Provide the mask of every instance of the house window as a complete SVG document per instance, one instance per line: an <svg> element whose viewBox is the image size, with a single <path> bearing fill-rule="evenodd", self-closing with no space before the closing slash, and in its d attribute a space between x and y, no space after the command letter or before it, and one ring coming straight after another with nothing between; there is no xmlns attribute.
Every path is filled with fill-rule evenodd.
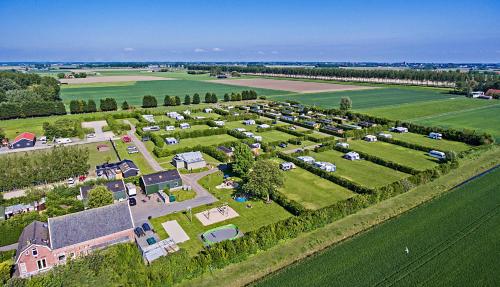
<svg viewBox="0 0 500 287"><path fill-rule="evenodd" d="M33 248L32 250L32 254L33 256L37 256L38 254L37 248Z"/></svg>
<svg viewBox="0 0 500 287"><path fill-rule="evenodd" d="M66 259L65 254L61 254L58 256L58 260L60 261L64 261Z"/></svg>
<svg viewBox="0 0 500 287"><path fill-rule="evenodd" d="M46 260L44 259L39 260L37 262L37 266L39 270L43 269L47 267Z"/></svg>

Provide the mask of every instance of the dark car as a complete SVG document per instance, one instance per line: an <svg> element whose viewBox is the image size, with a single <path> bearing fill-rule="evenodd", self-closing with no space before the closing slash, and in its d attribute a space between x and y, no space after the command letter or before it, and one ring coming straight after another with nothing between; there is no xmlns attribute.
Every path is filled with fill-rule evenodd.
<svg viewBox="0 0 500 287"><path fill-rule="evenodd" d="M151 231L151 228L148 223L143 223L142 225L142 229L145 231Z"/></svg>
<svg viewBox="0 0 500 287"><path fill-rule="evenodd" d="M134 232L138 238L139 237L144 236L145 234L144 230L140 227L136 227L134 230Z"/></svg>
<svg viewBox="0 0 500 287"><path fill-rule="evenodd" d="M287 146L287 144L283 142L279 144L279 147L284 148L288 147Z"/></svg>
<svg viewBox="0 0 500 287"><path fill-rule="evenodd" d="M135 198L131 197L129 199L129 205L131 206L135 206L137 203Z"/></svg>

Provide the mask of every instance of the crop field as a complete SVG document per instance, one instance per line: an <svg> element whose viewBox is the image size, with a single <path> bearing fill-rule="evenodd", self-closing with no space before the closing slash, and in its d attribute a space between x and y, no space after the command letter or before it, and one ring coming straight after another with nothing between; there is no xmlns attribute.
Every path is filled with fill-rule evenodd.
<svg viewBox="0 0 500 287"><path fill-rule="evenodd" d="M237 139L229 135L225 134L220 134L222 135L214 135L210 136L193 138L181 139L179 143L178 144L170 145L166 145L165 144L164 149L174 150L186 147L193 147L199 145L203 146L207 146L225 143L228 142L237 141Z"/></svg>
<svg viewBox="0 0 500 287"><path fill-rule="evenodd" d="M429 156L424 152L411 149L383 142L368 142L360 140L355 140L353 141L349 141L350 149L357 151L368 153L368 154L386 159L405 166L420 170L432 168L438 163L433 158Z"/></svg>
<svg viewBox="0 0 500 287"><path fill-rule="evenodd" d="M299 167L295 167L297 168L284 172L285 177L284 186L280 188L280 192L290 199L294 200L306 208L314 210L324 207L353 196L353 192L327 180L317 176L314 174Z"/></svg>
<svg viewBox="0 0 500 287"><path fill-rule="evenodd" d="M445 140L447 139L438 140L432 139L425 135L418 134L412 133L391 133L395 139L410 143L417 144L424 146L429 147L429 149L434 149L442 151L448 151L452 150L458 152L467 150L471 148L470 146L464 143L455 141Z"/></svg>
<svg viewBox="0 0 500 287"><path fill-rule="evenodd" d="M116 85L110 86L97 86L86 87L82 85L75 87L69 86L61 86L61 97L65 103L69 103L72 99L81 99L85 100L90 99L97 100L108 97L115 98L119 104L126 100L129 104L137 106L142 105L142 99L144 95L151 95L156 96L159 104L162 104L165 95L178 96L183 100L186 94L193 96L194 93L199 93L202 100L206 92L216 93L220 100L225 93L238 92L250 89L247 87L231 86L204 81L188 80L168 80L166 81L144 81L136 82L132 85L128 84L121 86ZM264 89L254 89L259 95L268 96L288 93L288 92Z"/></svg>
<svg viewBox="0 0 500 287"><path fill-rule="evenodd" d="M200 221L193 217L193 221L189 220L188 216L182 213L177 213L151 219L154 228L158 233L162 240L168 236L160 223L170 220L176 220L182 227L191 239L183 243L180 243L180 247L188 251L190 255L194 255L203 248L202 244L198 237L201 233L212 228L228 224L235 224L244 232L252 231L266 225L282 220L291 216L286 210L274 202L269 204L261 200L251 200L244 203L236 202L232 197L235 190L225 189L218 189L215 187L223 182L223 173L219 172L209 175L201 179L199 183L220 200L210 207L202 206L192 209L193 214L212 208L220 204L226 203L237 212L240 216L207 226L203 226ZM247 208L247 204L251 204L252 208Z"/></svg>
<svg viewBox="0 0 500 287"><path fill-rule="evenodd" d="M498 267L500 263L499 251L500 233L500 194L497 189L500 184L500 168L495 171L474 180L428 203L409 211L401 216L342 243L331 247L315 256L300 262L259 282L254 286L414 286L498 286L500 282ZM407 247L410 253L404 252Z"/></svg>
<svg viewBox="0 0 500 287"><path fill-rule="evenodd" d="M360 160L352 161L341 158L344 154L335 150L330 150L318 153L311 153L310 156L314 157L316 160L330 162L335 164L337 168L335 174L364 186L374 188L386 185L408 176L409 175L365 160Z"/></svg>
<svg viewBox="0 0 500 287"><path fill-rule="evenodd" d="M341 97L351 97L354 110L397 105L407 103L421 102L426 101L448 99L446 98L456 97L456 95L447 94L444 90L436 89L408 88L401 88L382 88L367 90L318 93L310 94L277 95L272 95L267 98L280 101L291 100L296 101L306 105L317 106L325 108L338 108Z"/></svg>
<svg viewBox="0 0 500 287"><path fill-rule="evenodd" d="M262 141L265 143L273 142L278 141L282 141L286 142L288 140L296 137L287 133L276 130L269 130L271 131L260 132L255 134L263 137Z"/></svg>
<svg viewBox="0 0 500 287"><path fill-rule="evenodd" d="M496 138L496 142L500 142L500 116L499 118L500 110L500 104L485 108L468 111L466 111L454 114L450 114L438 115L434 117L430 117L413 121L418 124L445 127L447 128L475 130L479 132L484 132L492 134Z"/></svg>

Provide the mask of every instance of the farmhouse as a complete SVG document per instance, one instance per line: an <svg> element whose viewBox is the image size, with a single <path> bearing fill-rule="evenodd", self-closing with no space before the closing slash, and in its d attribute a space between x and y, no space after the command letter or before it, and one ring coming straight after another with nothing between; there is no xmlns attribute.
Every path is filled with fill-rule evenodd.
<svg viewBox="0 0 500 287"><path fill-rule="evenodd" d="M428 137L432 139L441 140L442 138L442 134L440 133L433 132L429 133Z"/></svg>
<svg viewBox="0 0 500 287"><path fill-rule="evenodd" d="M126 178L139 175L139 169L132 160L125 159L121 161L113 163L107 163L100 165L96 166L95 172L98 177L105 177L110 180L117 179Z"/></svg>
<svg viewBox="0 0 500 287"><path fill-rule="evenodd" d="M198 169L206 167L206 163L202 156L201 152L197 151L195 152L191 152L181 153L174 156L172 160L172 164L177 168L184 168L188 170Z"/></svg>
<svg viewBox="0 0 500 287"><path fill-rule="evenodd" d="M249 119L251 120L244 120L243 123L245 125L255 125L255 120Z"/></svg>
<svg viewBox="0 0 500 287"><path fill-rule="evenodd" d="M368 142L375 142L377 141L377 137L373 135L366 135L363 139Z"/></svg>
<svg viewBox="0 0 500 287"><path fill-rule="evenodd" d="M180 175L177 170L169 170L155 173L141 176L140 181L140 186L147 195L155 193L160 191L177 188L182 186L182 180Z"/></svg>
<svg viewBox="0 0 500 287"><path fill-rule="evenodd" d="M118 180L107 182L103 184L113 195L113 199L116 201L121 201L126 199L127 198L127 194L126 187L124 182L121 178L120 180ZM78 197L82 200L88 200L88 196L89 192L96 186L86 185L88 186L81 186L80 189L80 197Z"/></svg>
<svg viewBox="0 0 500 287"><path fill-rule="evenodd" d="M334 164L327 162L315 162L314 165L319 168L323 170L328 172L332 172L336 171L336 166Z"/></svg>
<svg viewBox="0 0 500 287"><path fill-rule="evenodd" d="M345 142L337 142L335 146L343 148L349 148L349 144Z"/></svg>
<svg viewBox="0 0 500 287"><path fill-rule="evenodd" d="M301 156L297 157L297 159L309 164L314 164L315 160L313 157L309 156Z"/></svg>
<svg viewBox="0 0 500 287"><path fill-rule="evenodd" d="M31 147L35 146L36 138L35 134L27 132L22 132L24 133L19 134L9 146L12 150L13 149Z"/></svg>
<svg viewBox="0 0 500 287"><path fill-rule="evenodd" d="M287 171L292 169L296 167L295 166L292 162L284 162L280 164L280 169L284 170L282 171Z"/></svg>
<svg viewBox="0 0 500 287"><path fill-rule="evenodd" d="M344 156L345 159L352 160L360 160L360 155L356 152L351 152L353 151L346 153Z"/></svg>
<svg viewBox="0 0 500 287"><path fill-rule="evenodd" d="M168 145L178 144L178 140L175 138L165 138L165 143Z"/></svg>
<svg viewBox="0 0 500 287"><path fill-rule="evenodd" d="M134 226L132 215L127 202L123 202L48 219L48 223L35 221L24 228L19 238L15 260L15 275L22 277L28 277L46 271L59 264L65 264L67 260L86 255L96 250L120 243L133 242L134 238L133 230Z"/></svg>
<svg viewBox="0 0 500 287"><path fill-rule="evenodd" d="M188 129L190 128L190 124L188 123L182 123L179 125L180 129Z"/></svg>
<svg viewBox="0 0 500 287"><path fill-rule="evenodd" d="M216 121L214 121L215 125L220 126L224 126L225 124L225 122L220 120Z"/></svg>
<svg viewBox="0 0 500 287"><path fill-rule="evenodd" d="M400 133L406 133L408 132L408 128L404 127L392 127L390 130L390 131Z"/></svg>

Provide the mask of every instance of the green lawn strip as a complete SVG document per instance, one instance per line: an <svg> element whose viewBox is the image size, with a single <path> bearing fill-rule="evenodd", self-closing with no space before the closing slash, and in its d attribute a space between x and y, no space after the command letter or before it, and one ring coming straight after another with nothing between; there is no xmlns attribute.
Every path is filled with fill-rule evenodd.
<svg viewBox="0 0 500 287"><path fill-rule="evenodd" d="M376 204L312 232L302 234L296 238L285 242L266 251L261 252L240 263L230 265L222 269L216 270L193 279L182 282L179 286L241 286L246 285L260 278L307 257L330 246L357 234L413 208L447 191L454 186L469 178L494 166L500 164L500 147L493 147L482 154L476 153L468 158L460 160L460 167L430 183L418 187L408 192ZM357 256L358 252L351 256Z"/></svg>
<svg viewBox="0 0 500 287"><path fill-rule="evenodd" d="M179 133L186 132L190 132L194 131L210 129L210 126L203 124L199 125L191 125L189 129L181 129L178 127L176 127L174 131L165 131L163 128L162 133L169 134Z"/></svg>
<svg viewBox="0 0 500 287"><path fill-rule="evenodd" d="M118 87L129 86L133 85L137 83L136 81L124 81L122 82L109 82L91 83L71 84L66 85L62 85L61 88L62 89L66 90L84 88L89 88L110 87Z"/></svg>
<svg viewBox="0 0 500 287"><path fill-rule="evenodd" d="M183 100L186 94L191 95L198 92L203 99L206 92L215 93L222 100L224 93L239 92L250 89L255 90L259 95L266 96L287 93L283 91L265 89L251 88L240 86L236 86L213 83L207 81L191 80L167 80L165 81L139 81L132 85L122 86L87 87L71 88L62 87L61 91L61 97L65 103L69 103L72 99L92 99L96 101L100 99L109 97L114 98L120 103L127 99L129 104L138 106L142 105L142 99L144 95L152 95L157 97L159 104L163 103L163 99L165 95L178 96Z"/></svg>
<svg viewBox="0 0 500 287"><path fill-rule="evenodd" d="M334 150L329 150L324 152L316 153L312 152L310 155L319 161L324 161L334 163L337 168L335 174L354 182L367 187L376 188L389 184L402 178L409 176L409 175L371 162L366 160L360 160L352 161L342 158L344 153Z"/></svg>
<svg viewBox="0 0 500 287"><path fill-rule="evenodd" d="M295 149L299 148L303 148L311 146L318 145L319 143L314 142L307 140L305 140L301 142L301 145L295 145L288 143L286 148L283 148L277 147L279 151L280 150L286 151Z"/></svg>
<svg viewBox="0 0 500 287"><path fill-rule="evenodd" d="M448 151L452 150L458 152L465 151L471 148L470 146L462 142L452 141L444 139L440 140L431 139L426 135L417 134L413 133L391 133L394 139L400 140L406 142L421 145L427 147L430 149L434 149L442 151Z"/></svg>
<svg viewBox="0 0 500 287"><path fill-rule="evenodd" d="M286 142L288 140L296 137L292 135L287 133L276 130L269 130L271 131L260 132L256 132L255 135L262 136L262 142L266 143L278 141Z"/></svg>
<svg viewBox="0 0 500 287"><path fill-rule="evenodd" d="M267 204L260 200L252 200L245 203L236 202L233 198L233 190L229 189L218 189L214 187L221 184L223 180L223 176L222 172L217 172L201 179L199 183L203 186L219 199L219 201L209 206L202 206L192 209L193 221L190 221L188 216L181 212L160 217L150 220L161 239L168 237L160 223L170 220L176 220L188 235L191 239L179 245L179 246L186 249L193 256L204 247L199 238L200 234L212 228L232 223L239 227L241 231L245 232L257 229L262 226L268 225L291 216L289 213L276 203ZM222 222L206 226L203 226L200 222L194 215L199 212L213 208L223 204L228 203L239 215L238 217L226 220ZM253 207L247 208L248 202Z"/></svg>
<svg viewBox="0 0 500 287"><path fill-rule="evenodd" d="M340 286L352 285L357 286L396 285L415 286L432 282L450 282L449 287L466 282L475 282L472 278L477 275L482 282L492 281L479 275L484 274L483 268L488 270L487 275L493 275L492 268L499 263L499 258L490 253L495 249L487 235L497 234L495 238L500 239L500 227L493 222L500 220L500 194L496 190L500 184L500 168L491 173L475 180L426 204L354 238L327 250L310 259L306 260L262 281L256 286L285 286L292 283L298 285L324 286L333 281ZM406 254L404 250L407 245L410 253ZM456 272L455 267L463 272ZM473 273L479 270L479 274Z"/></svg>
<svg viewBox="0 0 500 287"><path fill-rule="evenodd" d="M272 96L268 96L268 98L281 101L290 100L297 101L303 104L327 108L338 107L341 97L350 97L352 101L354 110L380 107L408 103L421 102L435 100L441 100L457 96L449 94L441 90L425 89L408 89L397 87L390 88L385 88L365 90L345 91L301 94Z"/></svg>
<svg viewBox="0 0 500 287"><path fill-rule="evenodd" d="M213 112L211 113L198 112L196 113L191 113L190 116L194 118L197 117L203 117L207 119L211 119L215 120L221 117L219 114Z"/></svg>
<svg viewBox="0 0 500 287"><path fill-rule="evenodd" d="M360 110L360 112L379 117L382 117L395 120L415 120L422 118L437 116L443 114L457 112L459 113L465 110L473 109L479 109L490 106L497 102L466 98L457 94L456 98L452 98L436 101L421 102L401 104L383 107L364 109Z"/></svg>
<svg viewBox="0 0 500 287"><path fill-rule="evenodd" d="M137 166L140 170L142 174L147 174L152 173L155 171L154 170L149 164L141 153L128 154L127 149L128 146L134 146L134 144L132 143L125 143L121 140L116 140L115 143L118 152L122 160L124 159L128 159L133 161Z"/></svg>
<svg viewBox="0 0 500 287"><path fill-rule="evenodd" d="M345 188L320 177L299 167L295 167L297 168L284 172L284 186L278 190L288 198L297 202L306 208L313 210L330 205L336 202L354 196L353 192ZM277 160L275 161L282 162L281 160Z"/></svg>
<svg viewBox="0 0 500 287"><path fill-rule="evenodd" d="M498 143L500 140L500 131L498 127L500 126L500 105L493 106L478 110L466 111L460 113L438 116L430 118L413 121L418 124L451 128L461 130L465 129L472 130L476 130L476 132L489 133L493 135Z"/></svg>
<svg viewBox="0 0 500 287"><path fill-rule="evenodd" d="M192 190L176 190L174 191L169 192L176 197L176 201L179 202L186 201L184 200L189 200L195 198L196 194L196 192Z"/></svg>
<svg viewBox="0 0 500 287"><path fill-rule="evenodd" d="M419 170L423 170L433 168L437 163L433 158L429 156L424 151L419 151L380 141L376 142L368 142L361 140L349 140L350 149L357 151L364 152L374 156L380 157L393 162Z"/></svg>
<svg viewBox="0 0 500 287"><path fill-rule="evenodd" d="M225 124L225 128L232 130L238 128L244 128L246 131L255 132L257 128L257 125L246 125L241 121L232 121L230 122L226 122Z"/></svg>
<svg viewBox="0 0 500 287"><path fill-rule="evenodd" d="M180 141L178 144L170 145L165 145L163 149L174 150L187 147L192 147L200 145L203 146L209 146L238 140L230 135L224 134L219 135L215 135L202 137L182 139Z"/></svg>

